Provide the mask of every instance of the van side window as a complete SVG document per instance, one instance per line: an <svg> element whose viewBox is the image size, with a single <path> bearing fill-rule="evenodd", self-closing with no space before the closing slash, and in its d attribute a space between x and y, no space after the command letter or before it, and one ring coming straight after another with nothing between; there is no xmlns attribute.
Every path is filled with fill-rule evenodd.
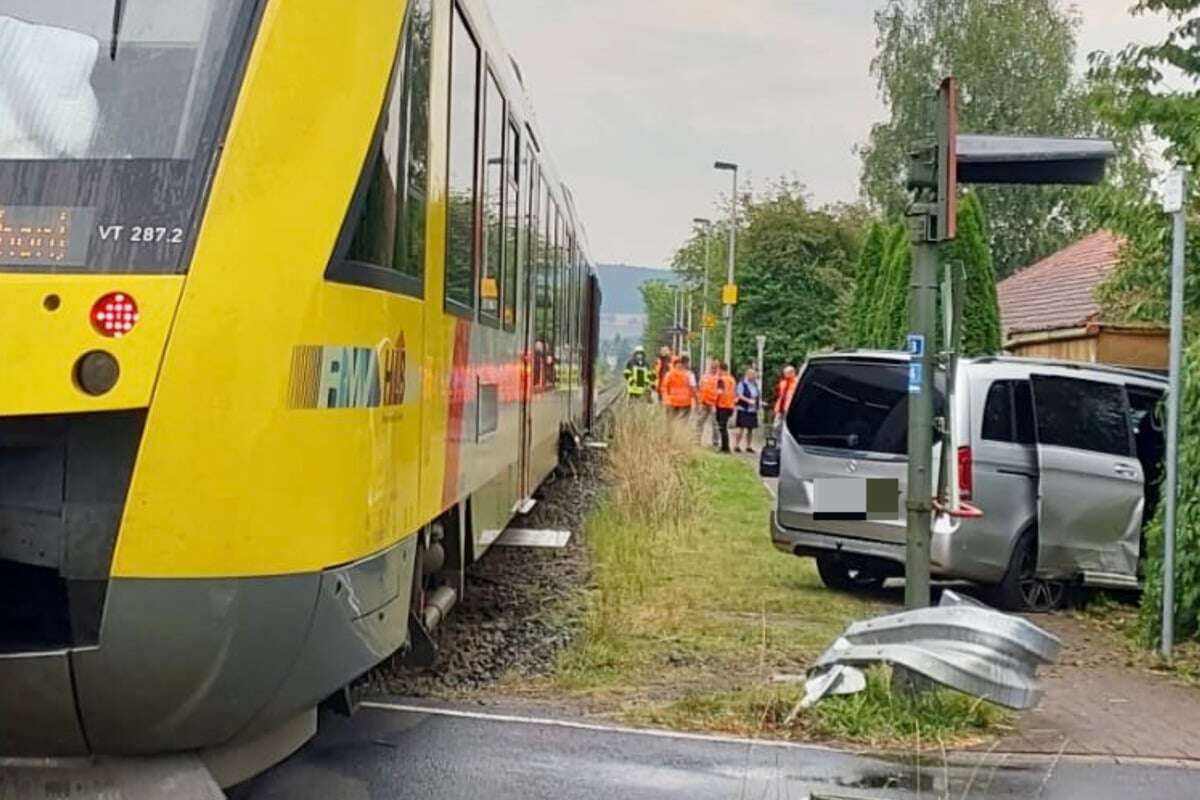
<svg viewBox="0 0 1200 800"><path fill-rule="evenodd" d="M1021 380L1007 381L993 381L985 402L981 435L984 440L1031 445L1036 443L1031 389L1028 381Z"/></svg>
<svg viewBox="0 0 1200 800"><path fill-rule="evenodd" d="M1051 376L1034 376L1033 383L1036 410L1038 442L1043 445L1057 446L1127 457L1132 456L1132 443L1125 389L1120 385Z"/></svg>
<svg viewBox="0 0 1200 800"><path fill-rule="evenodd" d="M990 387L985 404L983 416L982 438L986 440L1004 442L1015 442L1013 427L1012 400L1012 389L1010 381L995 381Z"/></svg>
<svg viewBox="0 0 1200 800"><path fill-rule="evenodd" d="M1036 445L1035 419L1031 386L1028 380L1020 380L1012 382L1013 394L1013 408L1015 421L1016 441L1021 444Z"/></svg>

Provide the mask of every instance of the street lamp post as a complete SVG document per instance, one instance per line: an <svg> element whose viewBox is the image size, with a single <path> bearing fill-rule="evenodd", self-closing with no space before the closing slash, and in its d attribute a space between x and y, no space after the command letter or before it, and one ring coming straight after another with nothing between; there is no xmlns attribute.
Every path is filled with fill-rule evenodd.
<svg viewBox="0 0 1200 800"><path fill-rule="evenodd" d="M693 304L692 297L693 289L689 288L684 291L685 316L684 327L686 328L684 352L691 358L691 343L693 327Z"/></svg>
<svg viewBox="0 0 1200 800"><path fill-rule="evenodd" d="M732 192L730 206L729 252L727 274L727 291L734 291L728 287L734 286L735 276L735 266L737 219L738 165L733 163L717 161L714 165L714 169L732 172ZM733 325L733 309L736 298L727 295L724 299L725 329L725 339L724 358L728 369L732 369Z"/></svg>
<svg viewBox="0 0 1200 800"><path fill-rule="evenodd" d="M706 369L708 358L708 327L709 275L711 259L711 232L712 224L711 220L704 218L694 218L693 223L702 227L704 231L705 243L705 248L702 283L702 308L700 354L700 364L702 369Z"/></svg>

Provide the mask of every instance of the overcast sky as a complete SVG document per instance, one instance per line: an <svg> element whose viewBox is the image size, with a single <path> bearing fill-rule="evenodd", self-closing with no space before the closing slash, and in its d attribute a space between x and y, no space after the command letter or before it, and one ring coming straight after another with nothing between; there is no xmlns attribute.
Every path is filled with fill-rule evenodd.
<svg viewBox="0 0 1200 800"><path fill-rule="evenodd" d="M867 69L874 50L873 14L878 0L491 0L492 15L523 70L550 153L576 198L596 261L663 267L690 229L692 217L723 213L712 206L719 192L728 192L729 177L710 168L716 158L740 163L745 177L760 185L786 173L802 180L818 203L857 199L858 160L852 150L884 114ZM1161 21L1127 16L1132 0L1081 0L1084 23L1080 38L1080 60L1094 49L1117 49L1133 40L1153 40L1165 27Z"/></svg>

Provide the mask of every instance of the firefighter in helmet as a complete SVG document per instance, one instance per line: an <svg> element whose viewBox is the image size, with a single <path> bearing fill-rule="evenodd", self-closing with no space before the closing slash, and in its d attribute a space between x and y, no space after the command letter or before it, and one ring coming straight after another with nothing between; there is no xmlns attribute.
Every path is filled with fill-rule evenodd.
<svg viewBox="0 0 1200 800"><path fill-rule="evenodd" d="M645 351L642 346L637 346L634 350L633 354L625 366L624 376L628 398L639 400L650 400L652 388L655 380L653 367L647 361Z"/></svg>

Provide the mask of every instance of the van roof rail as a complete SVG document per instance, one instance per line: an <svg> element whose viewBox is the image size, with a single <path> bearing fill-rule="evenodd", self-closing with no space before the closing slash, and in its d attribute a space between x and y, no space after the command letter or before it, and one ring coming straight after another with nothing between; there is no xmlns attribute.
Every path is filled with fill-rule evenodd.
<svg viewBox="0 0 1200 800"><path fill-rule="evenodd" d="M974 363L1007 363L1027 365L1041 365L1076 370L1087 370L1165 382L1166 378L1164 374L1148 369L1137 369L1105 364L1051 359L1029 358L999 355L991 355L968 359Z"/></svg>
<svg viewBox="0 0 1200 800"><path fill-rule="evenodd" d="M1004 363L1028 366L1037 365L1083 371L1088 370L1152 381L1158 383L1167 383L1167 377L1165 373L1152 370L1121 367L1112 365L1051 359L1030 358L1004 355L986 355L962 359L964 362L976 364ZM908 357L908 352L893 350L865 349L845 349L832 352L815 353L810 358L833 358L849 356L865 356L902 360Z"/></svg>

